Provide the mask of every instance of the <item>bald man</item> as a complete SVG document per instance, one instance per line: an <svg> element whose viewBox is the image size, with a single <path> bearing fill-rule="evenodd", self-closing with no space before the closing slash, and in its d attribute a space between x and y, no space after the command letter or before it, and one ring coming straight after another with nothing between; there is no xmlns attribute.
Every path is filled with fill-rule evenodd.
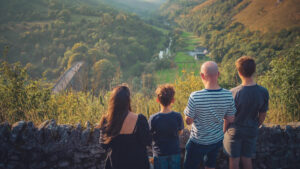
<svg viewBox="0 0 300 169"><path fill-rule="evenodd" d="M186 123L191 126L191 132L190 137L186 145L186 151L184 163L184 169L197 169L200 163L204 161L205 168L207 169L211 169L215 168L216 164L216 158L219 150L222 146L222 143L227 124L233 122L235 113L236 111L234 101L231 92L227 90L220 87L218 83L218 78L220 74L216 63L212 61L209 61L204 63L201 67L201 73L200 73L202 81L205 87L205 89L191 93L188 102L187 106L184 111ZM204 160L204 155L206 158Z"/></svg>

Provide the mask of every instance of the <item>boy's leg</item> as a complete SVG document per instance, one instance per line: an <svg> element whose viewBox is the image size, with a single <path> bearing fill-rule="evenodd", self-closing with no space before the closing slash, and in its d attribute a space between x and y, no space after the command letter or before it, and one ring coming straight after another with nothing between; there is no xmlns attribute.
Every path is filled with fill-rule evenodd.
<svg viewBox="0 0 300 169"><path fill-rule="evenodd" d="M187 142L186 149L184 163L184 169L197 169L197 168L202 160L203 162L203 159L204 153L203 153L199 150L199 146L195 143L194 143L190 140Z"/></svg>
<svg viewBox="0 0 300 169"><path fill-rule="evenodd" d="M250 169L254 168L252 166L252 158L255 153L256 149L256 139L258 138L254 137L250 137L250 138L245 137L242 141L242 147L241 158L242 164L244 169Z"/></svg>
<svg viewBox="0 0 300 169"><path fill-rule="evenodd" d="M235 158L229 157L229 169L239 169L239 165L240 157Z"/></svg>
<svg viewBox="0 0 300 169"><path fill-rule="evenodd" d="M168 162L169 169L180 169L181 167L181 159L180 152L179 154L175 154L170 156Z"/></svg>
<svg viewBox="0 0 300 169"><path fill-rule="evenodd" d="M154 156L154 169L168 169L168 163L167 156Z"/></svg>
<svg viewBox="0 0 300 169"><path fill-rule="evenodd" d="M243 165L243 169L252 169L252 159L247 157L241 157L242 165Z"/></svg>
<svg viewBox="0 0 300 169"><path fill-rule="evenodd" d="M239 169L239 164L242 148L242 139L231 134L227 131L224 135L223 145L224 149L224 153L228 155L229 157L229 168L232 169Z"/></svg>
<svg viewBox="0 0 300 169"><path fill-rule="evenodd" d="M207 146L211 149L210 150L207 154L207 161L205 161L205 169L214 169L216 166L216 159L220 149L222 146L222 142L224 141L221 141L215 144L211 144L213 145Z"/></svg>

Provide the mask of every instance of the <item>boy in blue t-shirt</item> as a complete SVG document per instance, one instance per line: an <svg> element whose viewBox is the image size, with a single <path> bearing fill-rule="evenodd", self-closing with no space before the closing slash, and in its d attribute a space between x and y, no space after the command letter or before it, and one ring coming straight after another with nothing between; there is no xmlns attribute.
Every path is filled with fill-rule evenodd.
<svg viewBox="0 0 300 169"><path fill-rule="evenodd" d="M157 98L157 102L159 102L161 107L161 111L151 116L149 119L150 132L151 132L153 139L153 147L154 165L154 169L180 169L181 165L180 164L181 158L180 158L179 135L182 131L184 127L183 119L180 113L172 111L171 104L174 103L174 99L175 91L173 86L168 84L159 86L156 90Z"/></svg>

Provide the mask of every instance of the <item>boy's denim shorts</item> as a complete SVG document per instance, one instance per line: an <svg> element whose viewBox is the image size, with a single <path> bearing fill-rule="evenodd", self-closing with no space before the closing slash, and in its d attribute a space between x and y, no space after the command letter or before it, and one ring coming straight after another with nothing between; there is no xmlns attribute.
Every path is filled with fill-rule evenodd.
<svg viewBox="0 0 300 169"><path fill-rule="evenodd" d="M181 167L181 161L180 154L172 154L174 155L162 156L154 156L154 169L180 169Z"/></svg>
<svg viewBox="0 0 300 169"><path fill-rule="evenodd" d="M223 140L224 150L225 154L226 154L230 157L234 158L241 157L251 158L254 156L256 149L256 143L257 137L255 136L243 136L232 134L232 133L229 128L225 134L224 135L224 142Z"/></svg>
<svg viewBox="0 0 300 169"><path fill-rule="evenodd" d="M222 140L214 144L208 145L203 145L195 143L189 139L186 145L186 150L184 162L184 169L196 169L199 167L200 163L204 161L204 164L207 167L211 168L215 168L216 166L216 158L220 149L222 146ZM204 159L204 157L206 157L205 160Z"/></svg>

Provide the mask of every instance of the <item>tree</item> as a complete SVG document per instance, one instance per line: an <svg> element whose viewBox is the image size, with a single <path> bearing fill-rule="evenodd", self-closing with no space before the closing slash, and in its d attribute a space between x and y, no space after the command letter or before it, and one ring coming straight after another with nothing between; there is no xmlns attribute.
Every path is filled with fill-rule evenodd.
<svg viewBox="0 0 300 169"><path fill-rule="evenodd" d="M93 90L97 93L98 93L100 89L109 89L110 82L111 82L115 74L116 70L112 63L108 60L106 59L102 59L98 61L93 65L93 73L94 77L93 84Z"/></svg>
<svg viewBox="0 0 300 169"><path fill-rule="evenodd" d="M270 65L271 69L267 71L265 75L260 78L260 83L266 87L269 91L270 97L270 112L268 118L274 122L300 121L300 58L300 40L298 40L294 47L284 51L286 52L281 56L271 61Z"/></svg>
<svg viewBox="0 0 300 169"><path fill-rule="evenodd" d="M63 20L65 22L66 22L70 21L71 17L71 12L69 10L65 9L64 9L60 11L57 16L59 20L60 19Z"/></svg>
<svg viewBox="0 0 300 169"><path fill-rule="evenodd" d="M68 68L71 68L74 63L80 61L84 60L83 59L83 56L82 55L78 53L75 53L71 55L68 61Z"/></svg>
<svg viewBox="0 0 300 169"><path fill-rule="evenodd" d="M106 26L111 24L112 23L114 18L108 13L104 13L101 19L102 19L102 24Z"/></svg>
<svg viewBox="0 0 300 169"><path fill-rule="evenodd" d="M192 73L186 73L182 76L184 77L177 77L175 82L174 85L176 93L175 94L175 98L176 100L173 106L174 110L178 111L179 112L183 112L185 107L186 107L187 101L189 97L192 92L200 90L204 88L203 84L202 83L201 78L200 76L196 76Z"/></svg>
<svg viewBox="0 0 300 169"><path fill-rule="evenodd" d="M75 43L72 48L72 50L75 54L75 52L82 53L86 53L88 50L88 48L86 44L81 42L79 43Z"/></svg>
<svg viewBox="0 0 300 169"><path fill-rule="evenodd" d="M6 62L2 62L0 70L0 121L6 121L13 122L21 120L30 120L43 119L48 114L44 112L48 109L48 102L50 99L50 89L41 89L41 81L36 81L30 80L25 68L22 67L20 63L10 64Z"/></svg>

